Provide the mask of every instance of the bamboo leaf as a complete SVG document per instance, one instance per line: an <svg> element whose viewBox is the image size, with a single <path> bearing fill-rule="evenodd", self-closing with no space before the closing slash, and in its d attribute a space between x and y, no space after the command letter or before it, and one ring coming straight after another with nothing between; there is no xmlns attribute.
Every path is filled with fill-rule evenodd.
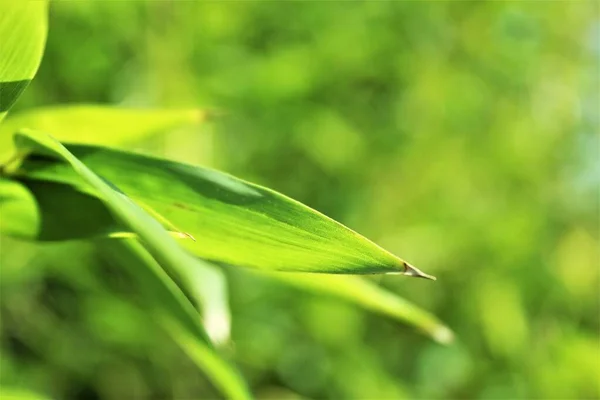
<svg viewBox="0 0 600 400"><path fill-rule="evenodd" d="M134 274L141 282L141 288L156 320L171 336L178 345L208 376L215 385L230 399L243 400L252 398L245 383L235 369L213 349L206 339L206 334L192 305L177 286L169 278L161 267L136 240L105 240L100 243L102 256L117 263L134 269Z"/></svg>
<svg viewBox="0 0 600 400"><path fill-rule="evenodd" d="M28 389L16 388L4 386L0 386L0 397L4 400L47 400L51 398L41 394Z"/></svg>
<svg viewBox="0 0 600 400"><path fill-rule="evenodd" d="M29 190L21 183L10 179L0 178L0 233L22 238L37 237L39 232L40 220L40 214L38 211L36 200Z"/></svg>
<svg viewBox="0 0 600 400"><path fill-rule="evenodd" d="M5 157L13 152L12 145L12 134L23 128L27 128L48 133L61 141L91 144L98 144L116 146L134 143L146 136L178 127L202 122L207 118L208 112L196 109L131 109L91 104L89 105L78 105L43 107L9 115L0 127L0 157Z"/></svg>
<svg viewBox="0 0 600 400"><path fill-rule="evenodd" d="M20 196L4 196L16 201L4 203L0 196L0 207L12 217L0 221L9 223L12 218L21 221L18 231L24 233L21 238L32 240L56 237L64 239L64 231L71 232L74 237L107 237L96 233L94 229L106 230L112 225L114 231L126 230L125 226L117 227L117 223L98 198L75 191L71 186L50 182L24 180L20 182L14 181L5 181L16 185L15 190ZM392 293L361 277L323 274L318 276L308 273L291 273L259 271L255 273L294 287L338 298L366 309L414 326L440 343L449 343L453 336L452 332L436 318L396 294ZM230 317L226 291L218 288L225 285L220 270L208 269L209 265L201 263L193 274L192 294L201 299L200 303L203 309L204 325L211 338L218 343L226 340L229 332ZM112 257L119 253L111 247L100 253ZM15 232L9 231L0 223L0 233L15 236ZM68 204L68 210L85 209L81 216L79 212L70 212L66 213L62 204ZM129 265L135 262L129 258L115 260L121 264ZM151 293L159 293L160 288L150 288ZM104 240L104 245L109 246L114 241ZM161 304L168 304L169 301L161 300ZM38 221L42 221L37 232ZM106 224L98 224L97 220ZM27 207L22 206L29 203ZM165 296L154 296L160 298Z"/></svg>
<svg viewBox="0 0 600 400"><path fill-rule="evenodd" d="M185 279L185 269L195 268L197 262L194 258L179 247L158 222L148 215L124 195L113 188L104 180L98 176L58 142L48 135L30 131L25 131L15 136L17 147L24 151L33 152L62 160L67 165L90 187L97 193L107 207L120 222L139 236L148 252L163 268L168 268L169 272L181 274ZM193 307L176 286L157 265L152 272L162 275L160 280L155 286L165 285L172 295L178 298L179 307L169 307L169 313L160 313L160 319L169 321L168 328L170 332L176 332L174 338L183 348L194 346L194 360L230 398L243 399L251 397L237 373L214 351L199 322L199 318L195 318ZM130 249L136 253L136 259L142 260L150 269L153 260L142 251L131 244Z"/></svg>
<svg viewBox="0 0 600 400"><path fill-rule="evenodd" d="M199 240L185 240L180 243L198 256L210 261L273 271L367 274L372 273L393 273L432 278L346 227L316 211L279 193L241 180L217 171L176 162L105 148L70 144L67 148L79 159L102 177L115 184L131 198L152 209L179 229ZM17 177L61 183L86 191L87 184L65 163L32 153L18 165L7 168L8 172Z"/></svg>
<svg viewBox="0 0 600 400"><path fill-rule="evenodd" d="M0 122L33 78L40 64L45 44L47 33L47 14L48 2L44 0L34 1L17 1L1 0L0 5Z"/></svg>
<svg viewBox="0 0 600 400"><path fill-rule="evenodd" d="M198 301L202 310L203 320L203 324L208 335L214 344L221 345L226 343L230 340L231 322L231 316L228 297L228 284L225 275L221 269L206 262L199 260L197 267L190 276L192 294Z"/></svg>
<svg viewBox="0 0 600 400"><path fill-rule="evenodd" d="M8 208L12 205L18 205L17 201L6 204L0 200L0 208L13 218L23 221L18 232L25 232L19 237L31 240L65 238L64 232L70 232L74 238L91 237L107 237L103 232L125 230L125 227L119 225L98 198L76 191L71 186L50 182L25 180L20 182L13 181L13 185L24 185L15 189L22 195L13 197L17 199L29 199L29 207ZM298 288L338 298L366 309L414 326L440 343L448 343L452 338L452 332L433 316L398 296L361 277L323 274L317 276L309 273L257 272L260 275ZM201 299L204 318L203 322L211 338L218 342L225 341L228 335L230 317L227 303L226 292L218 289L225 284L219 270L198 268L192 275L193 283L191 287L192 294ZM112 247L108 247L102 254L112 257L119 253ZM121 264L129 265L135 262L131 258L115 260ZM16 236L14 232L4 230L4 226L0 223L0 233ZM80 208L85 210L87 217L77 212ZM150 292L159 293L159 289L153 288L151 283ZM72 211L66 213L62 204L68 204L67 208ZM104 245L109 246L112 241L104 240ZM163 304L168 304L168 300L159 300ZM37 231L37 221L42 221ZM20 218L19 209L24 215ZM156 295L157 300L164 297ZM28 213L35 215L28 218ZM26 224L33 223L33 227Z"/></svg>
<svg viewBox="0 0 600 400"><path fill-rule="evenodd" d="M454 336L451 330L434 316L399 296L390 292L370 281L358 276L338 275L322 275L316 278L313 274L301 273L260 272L261 275L298 288L338 298L363 308L395 319L408 324L414 326L438 342L444 344L450 343Z"/></svg>
<svg viewBox="0 0 600 400"><path fill-rule="evenodd" d="M2 212L0 219L0 233L27 240L55 241L87 238L124 237L135 237L130 230L117 220L113 216L97 197L73 190L71 186L41 181L17 181L3 177L0 181L0 208Z"/></svg>

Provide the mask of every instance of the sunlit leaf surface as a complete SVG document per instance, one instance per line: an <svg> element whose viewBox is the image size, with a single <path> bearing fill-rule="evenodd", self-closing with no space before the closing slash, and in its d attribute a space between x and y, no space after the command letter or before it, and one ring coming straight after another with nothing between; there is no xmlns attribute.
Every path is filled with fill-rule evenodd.
<svg viewBox="0 0 600 400"><path fill-rule="evenodd" d="M118 222L108 211L98 198L75 190L71 186L59 183L30 180L23 180L22 182L6 181L16 188L14 199L24 199L19 203L11 201L0 202L0 206L12 215L6 222L6 226L0 225L3 233L31 240L59 240L79 238L128 237L128 228ZM289 285L334 297L414 326L440 343L448 343L452 338L452 332L433 316L395 294L385 290L372 282L356 276L261 271L259 274ZM227 339L229 328L229 315L223 278L219 271L204 263L197 263L189 273L191 293L198 298L203 309L205 327L213 340L219 342ZM67 204L68 213L61 205ZM112 249L106 254L115 254Z"/></svg>
<svg viewBox="0 0 600 400"><path fill-rule="evenodd" d="M153 258L145 255L145 250L137 247L136 241L130 245L128 251L134 253L135 259L145 264L153 273L147 281L157 287L157 294L164 296L171 306L166 311L161 308L157 311L159 319L164 322L168 330L173 333L174 339L184 348L189 348L192 358L207 374L219 388L231 398L242 399L250 397L243 382L234 369L221 359L212 347L191 305L168 275L155 263L154 258L164 268L168 268L169 273L184 273L187 264L195 265L196 260L180 248L156 220L152 218L125 196L117 191L93 172L58 142L48 135L29 131L15 135L16 143L19 150L30 151L63 160L83 181L97 192L107 207L123 225L138 235ZM128 243L122 243L125 247Z"/></svg>
<svg viewBox="0 0 600 400"><path fill-rule="evenodd" d="M97 105L67 105L59 106L43 107L12 114L0 125L0 157L4 158L12 152L12 134L23 128L28 128L46 132L61 141L90 144L95 144L115 146L133 143L151 134L162 132L182 126L198 123L204 120L208 116L206 111L195 109L131 109Z"/></svg>
<svg viewBox="0 0 600 400"><path fill-rule="evenodd" d="M345 226L304 205L272 190L249 183L218 171L151 157L99 147L71 145L69 151L104 179L108 180L146 209L150 209L179 230L197 239L181 242L195 254L210 261L270 270L309 272L366 274L391 272L417 276L427 276L405 262ZM25 178L71 185L87 192L94 192L69 165L55 159L34 153L26 158L12 174Z"/></svg>
<svg viewBox="0 0 600 400"><path fill-rule="evenodd" d="M46 39L47 31L47 12L48 2L44 0L34 1L16 1L2 0L0 4L0 121L5 117L6 113L25 89L36 73L41 60Z"/></svg>

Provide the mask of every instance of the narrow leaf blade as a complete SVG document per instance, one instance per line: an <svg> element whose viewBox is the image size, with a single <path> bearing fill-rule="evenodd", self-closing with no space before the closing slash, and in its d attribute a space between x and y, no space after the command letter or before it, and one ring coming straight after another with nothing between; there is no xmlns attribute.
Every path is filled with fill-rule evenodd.
<svg viewBox="0 0 600 400"><path fill-rule="evenodd" d="M215 262L271 270L306 272L365 274L374 273L399 273L413 276L430 277L345 226L302 204L272 190L249 183L217 171L161 159L94 146L70 145L69 150L97 173L115 184L130 197L149 207L183 231L198 239L196 242L184 240L183 245L199 257ZM83 184L80 178L64 163L37 157L27 157L14 174L25 178L56 182L80 188Z"/></svg>
<svg viewBox="0 0 600 400"><path fill-rule="evenodd" d="M88 105L72 105L43 107L9 115L0 127L0 158L12 154L12 134L21 129L26 128L47 133L61 141L88 144L95 144L115 146L131 144L149 135L170 130L178 127L200 123L206 119L209 113L205 111L196 109L132 109L90 104Z"/></svg>
<svg viewBox="0 0 600 400"><path fill-rule="evenodd" d="M294 287L341 299L370 311L376 312L414 326L441 343L447 343L452 337L452 332L434 317L398 296L360 277L324 274L317 276L307 273L264 272L258 272L258 274ZM100 228L112 218L99 199L76 191L69 186L50 182L24 180L22 189L17 187L18 193L28 192L14 198L31 198L31 206L23 208L24 212L34 213L32 217L21 219L25 221L33 221L34 227L21 224L20 228L22 232L34 232L29 236L20 236L30 240L40 240L36 235L36 221L42 221L39 232L45 239L55 235L62 235L61 230L71 231L77 235L92 233L95 226ZM197 296L203 299L202 303L205 327L212 339L226 339L229 326L229 312L225 293L218 287L223 284L221 276L206 276L218 271L207 271L200 269L198 280L192 286ZM135 265L140 262L131 257L114 259L120 254L117 247L122 241L105 240L101 242L108 248L101 253L124 265ZM174 301L167 295L161 294L164 285L157 285L147 276L145 287L149 287L149 296L155 299L168 309ZM70 204L69 209L79 210L78 201L82 201L88 213L98 218L87 217L85 228L79 227L77 213L64 213L60 205L65 203ZM1 229L0 234L15 234ZM143 267L140 275L145 276L148 274ZM8 215L17 217L17 213L11 211ZM0 201L0 207L4 210L6 206ZM59 218L53 217L54 214L63 215ZM93 233L93 237L103 237ZM122 227L113 230L126 229Z"/></svg>
<svg viewBox="0 0 600 400"><path fill-rule="evenodd" d="M451 342L454 336L451 330L434 316L399 296L390 292L370 281L358 276L338 275L320 275L317 279L313 274L301 273L261 272L259 274L286 284L305 290L322 294L343 300L368 310L387 316L416 327L424 333L440 343L447 344Z"/></svg>
<svg viewBox="0 0 600 400"><path fill-rule="evenodd" d="M102 199L109 210L129 229L137 234L143 242L147 250L160 265L176 272L181 272L183 268L194 268L196 260L179 247L158 222L153 219L121 193L116 191L58 142L48 135L30 131L25 131L15 135L15 141L18 148L24 151L42 154L62 160L67 165L88 185L96 191ZM214 379L223 379L228 378L226 382L215 381L216 385L230 394L232 398L241 399L250 398L249 393L240 378L233 379L237 374L214 350L199 322L199 318L185 317L193 314L190 308L192 304L181 299L179 302L182 307L176 317L171 313L166 314L170 320L177 321L176 326L179 331L185 332L186 341L193 341L196 348L195 355L199 357L203 355L208 359L200 359L196 360L199 366L204 367L207 374ZM180 293L173 282L165 276L160 281L166 285L170 285L172 293ZM178 341L182 340L179 334L173 338ZM146 265L151 265L150 259L146 258ZM141 260L143 252L137 251ZM219 367L219 372L210 369Z"/></svg>
<svg viewBox="0 0 600 400"><path fill-rule="evenodd" d="M7 112L33 78L40 64L45 44L47 33L47 12L48 2L44 0L34 1L5 1L0 1L0 122Z"/></svg>
<svg viewBox="0 0 600 400"><path fill-rule="evenodd" d="M206 334L201 325L197 314L192 305L174 283L169 278L161 267L140 244L134 240L122 240L116 241L106 240L100 242L101 254L109 260L133 269L134 274L140 281L140 285L157 321L171 336L177 344L192 360L199 367L208 375L211 380L229 399L238 400L247 400L252 398L245 383L235 369L210 346L206 340Z"/></svg>

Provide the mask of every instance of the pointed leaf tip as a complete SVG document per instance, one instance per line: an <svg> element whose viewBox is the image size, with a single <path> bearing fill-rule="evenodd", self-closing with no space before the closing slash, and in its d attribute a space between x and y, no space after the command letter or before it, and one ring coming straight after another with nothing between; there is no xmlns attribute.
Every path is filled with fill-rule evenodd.
<svg viewBox="0 0 600 400"><path fill-rule="evenodd" d="M444 345L448 345L454 341L454 333L448 328L444 326L441 326L433 332L433 338L439 343Z"/></svg>
<svg viewBox="0 0 600 400"><path fill-rule="evenodd" d="M403 262L404 270L403 272L394 272L390 274L398 274L415 277L428 279L434 281L438 279L434 276L430 275L423 272L417 268L406 262Z"/></svg>

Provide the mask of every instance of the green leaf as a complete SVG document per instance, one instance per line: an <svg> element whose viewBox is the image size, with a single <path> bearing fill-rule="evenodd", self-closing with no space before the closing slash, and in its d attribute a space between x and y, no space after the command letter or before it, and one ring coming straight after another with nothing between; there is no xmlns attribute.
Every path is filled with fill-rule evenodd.
<svg viewBox="0 0 600 400"><path fill-rule="evenodd" d="M0 157L4 158L12 153L12 134L23 128L32 129L50 134L61 141L91 144L98 144L114 146L130 144L152 134L165 131L185 125L199 123L207 118L208 112L196 109L130 109L98 105L75 105L71 106L55 106L38 108L10 115L0 127Z"/></svg>
<svg viewBox="0 0 600 400"><path fill-rule="evenodd" d="M2 386L0 388L0 398L4 400L47 400L51 398L41 394L27 389Z"/></svg>
<svg viewBox="0 0 600 400"><path fill-rule="evenodd" d="M98 198L75 190L71 186L50 182L25 180L19 181L0 178L0 209L4 215L0 220L0 234L28 240L63 240L89 238L133 238L137 236L118 221L113 216ZM202 309L203 323L208 334L214 343L226 343L229 338L231 318L227 296L227 283L221 270L197 259L193 266L186 273L190 281L190 294L196 299ZM174 236L184 236L176 232L169 232Z"/></svg>
<svg viewBox="0 0 600 400"><path fill-rule="evenodd" d="M99 147L71 145L67 148L79 159L98 174L116 185L125 193L147 209L151 209L178 229L198 239L197 241L187 240L180 242L195 254L209 261L272 270L306 272L366 274L373 273L398 273L413 276L430 277L355 232L318 212L277 192L243 181L221 172L151 157ZM34 154L25 158L12 174L16 176L71 185L85 191L86 184L66 164Z"/></svg>
<svg viewBox="0 0 600 400"><path fill-rule="evenodd" d="M113 217L113 216L97 197L76 191L69 186L51 182L23 180L19 181L3 178L0 182L0 208L3 214L0 220L0 233L6 235L29 240L55 241L88 238L119 237L132 237L131 231Z"/></svg>
<svg viewBox="0 0 600 400"><path fill-rule="evenodd" d="M451 330L434 316L395 294L390 292L370 281L358 276L332 275L321 275L316 278L313 274L301 273L261 272L259 274L301 289L319 293L341 299L366 309L398 320L414 326L440 343L447 344L451 342L454 336Z"/></svg>
<svg viewBox="0 0 600 400"><path fill-rule="evenodd" d="M13 1L1 0L0 5L0 122L5 117L6 113L33 78L40 64L45 44L47 33L47 14L48 2L44 0L34 1Z"/></svg>
<svg viewBox="0 0 600 400"><path fill-rule="evenodd" d="M35 237L39 235L40 217L36 200L32 194L22 183L8 179L0 178L0 208L1 212L0 219L0 233L7 235L24 238Z"/></svg>
<svg viewBox="0 0 600 400"><path fill-rule="evenodd" d="M15 135L16 144L19 149L60 159L67 165L91 188L96 191L107 207L120 222L139 236L149 254L164 268L169 268L169 272L185 275L185 268L194 268L197 261L177 245L160 224L148 215L133 202L94 173L75 156L50 136L30 131L26 131ZM232 398L243 399L250 397L242 381L227 363L222 360L212 347L199 323L199 319L194 317L193 306L185 298L174 283L157 266L152 270L157 274L163 274L160 283L168 287L173 296L177 296L180 307L171 307L168 313L161 314L161 320L168 321L168 330L175 333L174 338L183 347L195 346L192 359L197 362L222 390ZM136 253L136 259L143 260L146 265L152 267L151 257L144 257L144 252L132 245L129 248Z"/></svg>
<svg viewBox="0 0 600 400"><path fill-rule="evenodd" d="M161 265L174 266L173 271L181 269L177 265L184 265L188 262L192 262L193 258L181 249L163 229L159 223L149 216L126 196L121 192L117 191L93 172L75 156L58 142L50 136L32 131L25 131L15 135L15 140L17 147L20 151L41 154L52 157L56 160L63 161L62 166L71 171L72 177L79 179L100 197L116 218L139 236L144 242L149 251Z"/></svg>
<svg viewBox="0 0 600 400"><path fill-rule="evenodd" d="M18 181L5 177L0 179L0 206L6 217L0 220L0 234L8 235L26 240L55 241L102 238L134 238L138 236L115 218L97 197L75 190L72 186L51 182L22 179ZM166 226L170 235L177 238L190 239L190 236L170 226Z"/></svg>
<svg viewBox="0 0 600 400"><path fill-rule="evenodd" d="M117 223L99 199L76 191L70 186L51 182L23 180L12 184L23 184L18 193L26 192L17 198L30 199L31 205L27 207L9 208L12 203L5 204L0 201L0 208L7 211L6 215L25 221L20 231L33 234L20 236L33 241L39 237L44 239L65 238L65 231L71 233L74 238L89 237L102 237L111 225L113 231L125 230L125 227L117 227ZM300 289L307 290L342 299L358 306L415 326L442 344L449 342L453 336L451 331L433 316L398 296L361 277L322 274L270 272L254 272ZM210 276L218 271L198 268L191 287L193 294L201 299L205 327L213 340L224 341L228 332L229 314L225 291L218 289L224 284L222 275ZM38 232L35 227L26 226L28 221L42 221ZM117 253L112 247L101 253L113 256ZM15 232L7 231L1 225L0 233L15 235ZM123 265L133 264L131 260L116 260ZM23 218L18 218L20 209L25 214ZM150 292L158 293L159 289L151 288ZM108 246L112 241L102 241ZM64 208L70 209L68 213L64 213ZM28 217L32 212L36 217ZM161 300L164 305L168 302ZM81 201L81 206L76 205Z"/></svg>
<svg viewBox="0 0 600 400"><path fill-rule="evenodd" d="M133 240L105 240L100 243L103 256L119 265L123 265L133 269L133 273L140 281L144 297L148 302L157 321L171 336L180 347L208 376L215 385L230 399L252 399L245 383L235 369L216 352L208 343L197 313L178 287L169 278L161 267L139 243Z"/></svg>
<svg viewBox="0 0 600 400"><path fill-rule="evenodd" d="M228 298L228 286L226 278L221 268L199 260L197 266L190 275L191 286L190 287L192 296L197 299L202 311L203 320L203 324L208 335L214 344L221 345L226 343L230 340L231 320L231 316Z"/></svg>

